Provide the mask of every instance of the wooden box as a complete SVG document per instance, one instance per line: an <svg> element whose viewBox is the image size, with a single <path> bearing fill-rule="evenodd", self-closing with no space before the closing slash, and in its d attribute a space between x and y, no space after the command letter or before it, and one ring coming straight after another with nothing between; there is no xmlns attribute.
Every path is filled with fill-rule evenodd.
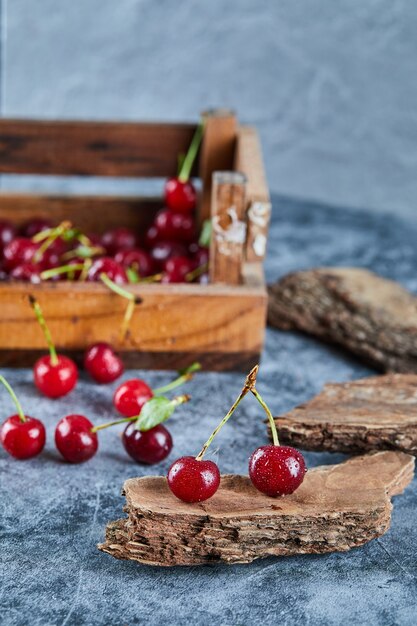
<svg viewBox="0 0 417 626"><path fill-rule="evenodd" d="M47 348L27 299L28 292L40 301L58 349L78 357L89 343L106 340L121 350L128 365L150 368L178 368L198 359L208 369L246 369L258 360L264 338L267 297L262 267L270 207L257 132L252 128L239 125L234 115L228 112L214 111L207 116L204 137L194 175L200 177L202 184L199 211L199 219L214 215L221 220L227 219L228 202L234 202L233 185L237 180L239 209L243 221L247 223L247 235L237 254L222 260L217 243L211 245L212 283L208 285L192 284L140 284L127 287L140 298L130 326L130 336L122 345L118 344L118 330L127 303L100 283L70 282L65 281L35 285L13 282L0 282L0 363L4 365L28 365ZM196 127L191 124L132 123L16 120L2 119L0 123L0 173L78 176L144 177L164 177L176 175L178 154L186 152ZM84 230L101 232L121 224L139 230L148 226L162 205L163 199L125 196L61 195L10 193L2 189L0 193L0 218L19 224L35 216L60 221L67 219Z"/></svg>

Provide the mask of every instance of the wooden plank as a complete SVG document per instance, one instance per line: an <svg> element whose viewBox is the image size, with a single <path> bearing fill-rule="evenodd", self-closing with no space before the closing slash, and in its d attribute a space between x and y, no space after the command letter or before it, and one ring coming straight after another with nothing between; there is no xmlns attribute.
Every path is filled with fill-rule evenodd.
<svg viewBox="0 0 417 626"><path fill-rule="evenodd" d="M14 284L6 283L0 285L0 350L45 350L44 339L27 301L27 295L29 291L39 300L59 350L83 350L88 344L98 341L107 341L124 350L164 356L168 353L196 355L212 354L216 359L221 352L226 360L231 354L231 360L259 354L263 345L264 327L267 300L264 286L258 288L242 286L237 288L214 285L136 285L128 288L142 300L137 306L132 320L130 336L121 347L119 340L119 330L126 304L124 299L114 294L102 285L93 283L80 283L69 285L64 282L38 285Z"/></svg>
<svg viewBox="0 0 417 626"><path fill-rule="evenodd" d="M212 179L214 171L229 171L233 169L237 128L237 121L234 113L227 110L219 109L206 112L202 114L206 118L203 141L201 146L199 172L202 180L202 193L199 216L201 221L210 217L211 205L211 199Z"/></svg>
<svg viewBox="0 0 417 626"><path fill-rule="evenodd" d="M59 175L134 177L161 177L175 175L177 171L179 153L187 151L196 127L192 124L139 123L127 122L53 121L0 119L0 173Z"/></svg>
<svg viewBox="0 0 417 626"><path fill-rule="evenodd" d="M223 283L236 286L242 282L242 274L246 236L246 197L245 193L246 183L245 175L235 172L215 172L213 178L211 215L212 219L212 233L210 251L210 260L209 265L210 279L211 283Z"/></svg>
<svg viewBox="0 0 417 626"><path fill-rule="evenodd" d="M220 351L216 352L176 351L159 352L126 350L122 349L118 350L122 357L125 368L134 368L150 370L154 369L161 370L180 370L188 366L193 362L199 362L203 370L218 371L240 371L246 373L260 362L260 351L240 351L224 353ZM32 367L41 356L45 355L45 350L0 350L0 367ZM82 369L84 357L84 350L60 350L60 353L71 357Z"/></svg>
<svg viewBox="0 0 417 626"><path fill-rule="evenodd" d="M270 198L265 174L260 143L257 131L251 127L239 127L237 137L235 161L235 169L244 173L247 179L248 223L248 229L246 255L248 262L262 262L265 255L271 209Z"/></svg>
<svg viewBox="0 0 417 626"><path fill-rule="evenodd" d="M144 231L150 224L157 211L162 207L163 201L158 198L149 198L114 196L98 196L44 195L9 193L0 193L0 219L6 219L19 225L35 217L49 219L56 224L64 220L68 220L85 232L96 232L100 234L107 230L122 225L138 231Z"/></svg>

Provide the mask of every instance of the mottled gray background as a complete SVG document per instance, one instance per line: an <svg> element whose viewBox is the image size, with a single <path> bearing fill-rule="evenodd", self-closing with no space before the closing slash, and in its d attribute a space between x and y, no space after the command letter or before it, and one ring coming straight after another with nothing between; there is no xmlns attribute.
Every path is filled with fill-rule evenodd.
<svg viewBox="0 0 417 626"><path fill-rule="evenodd" d="M231 1L161 0L0 0L2 29L1 46L1 115L187 120L209 106L233 106L244 121L257 125L261 134L271 189L284 194L355 207L382 210L417 217L417 150L417 4L411 0L243 0Z"/></svg>

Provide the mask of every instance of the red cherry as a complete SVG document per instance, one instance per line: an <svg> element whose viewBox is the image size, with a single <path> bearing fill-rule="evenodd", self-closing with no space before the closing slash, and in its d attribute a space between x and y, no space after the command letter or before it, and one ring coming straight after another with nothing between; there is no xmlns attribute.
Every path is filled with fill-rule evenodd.
<svg viewBox="0 0 417 626"><path fill-rule="evenodd" d="M162 279L162 282L171 283L178 283L185 282L187 274L193 270L193 264L191 260L186 257L179 256L168 259L165 265L165 274Z"/></svg>
<svg viewBox="0 0 417 626"><path fill-rule="evenodd" d="M61 355L57 355L57 364L52 364L52 356L46 355L37 360L33 368L35 385L43 394L50 398L58 398L64 396L75 388L78 378L78 371L76 365L70 358Z"/></svg>
<svg viewBox="0 0 417 626"><path fill-rule="evenodd" d="M171 240L183 242L189 242L195 237L195 223L193 218L189 215L174 212L165 209L159 212L156 217L154 225L157 228L159 240Z"/></svg>
<svg viewBox="0 0 417 626"><path fill-rule="evenodd" d="M13 240L16 236L16 229L13 224L3 219L0 223L0 253L2 252L3 248Z"/></svg>
<svg viewBox="0 0 417 626"><path fill-rule="evenodd" d="M304 459L301 453L297 450L288 446L267 445L256 449L252 454L249 461L249 476L254 486L261 492L273 497L290 494L294 492L302 483L306 472L306 468Z"/></svg>
<svg viewBox="0 0 417 626"><path fill-rule="evenodd" d="M146 232L145 237L145 244L148 249L152 249L156 244L158 242L162 239L157 228L154 224L150 226Z"/></svg>
<svg viewBox="0 0 417 626"><path fill-rule="evenodd" d="M195 209L196 205L197 194L195 188L191 182L189 181L182 182L176 177L166 180L164 192L165 198L165 203L167 207L173 211L180 213L189 214Z"/></svg>
<svg viewBox="0 0 417 626"><path fill-rule="evenodd" d="M48 220L41 218L35 218L22 225L20 229L20 233L22 237L31 238L37 234L43 231L51 229L53 227L52 223Z"/></svg>
<svg viewBox="0 0 417 626"><path fill-rule="evenodd" d="M17 413L11 416L1 425L0 438L3 448L13 457L21 460L31 458L38 455L43 450L46 439L45 427L40 420L26 415L24 422Z"/></svg>
<svg viewBox="0 0 417 626"><path fill-rule="evenodd" d="M136 429L134 422L127 425L123 435L123 444L127 452L135 462L151 465L158 463L165 459L171 451L173 445L172 438L168 430L162 425L158 425L148 431L142 432Z"/></svg>
<svg viewBox="0 0 417 626"><path fill-rule="evenodd" d="M170 468L167 476L169 488L176 497L185 502L200 502L208 499L216 493L220 483L220 473L218 467L213 461L207 460L196 460L196 458L189 456L179 458L173 463Z"/></svg>
<svg viewBox="0 0 417 626"><path fill-rule="evenodd" d="M124 382L119 386L114 395L113 402L116 409L125 417L132 417L140 414L141 409L146 402L154 396L152 390L143 380L137 379L133 379Z"/></svg>
<svg viewBox="0 0 417 626"><path fill-rule="evenodd" d="M96 433L92 432L93 424L83 415L72 414L65 417L58 422L55 433L55 443L58 450L67 462L74 463L81 463L86 461L93 457L97 451L98 447L98 438Z"/></svg>
<svg viewBox="0 0 417 626"><path fill-rule="evenodd" d="M113 259L109 257L103 257L94 261L88 273L87 280L90 281L99 281L102 273L106 274L111 280L117 284L125 284L129 282L125 271L123 267Z"/></svg>
<svg viewBox="0 0 417 626"><path fill-rule="evenodd" d="M118 378L123 373L124 369L123 362L110 345L106 343L102 342L91 346L86 350L84 358L84 366L91 376L96 382L104 384L112 382Z"/></svg>
<svg viewBox="0 0 417 626"><path fill-rule="evenodd" d="M146 277L152 275L154 272L154 263L149 253L138 248L130 250L120 250L115 256L115 261L125 268L131 268L135 270L140 277Z"/></svg>
<svg viewBox="0 0 417 626"><path fill-rule="evenodd" d="M186 256L187 252L185 247L181 244L176 242L167 242L159 242L155 244L151 251L151 256L156 265L159 269L163 269L167 260L174 257L179 256Z"/></svg>
<svg viewBox="0 0 417 626"><path fill-rule="evenodd" d="M209 249L205 247L201 246L198 246L194 251L192 255L192 258L194 263L194 267L196 268L208 264L209 260Z"/></svg>
<svg viewBox="0 0 417 626"><path fill-rule="evenodd" d="M5 268L10 271L19 265L30 262L38 248L37 244L33 243L31 239L17 237L5 246L3 252Z"/></svg>
<svg viewBox="0 0 417 626"><path fill-rule="evenodd" d="M40 274L41 270L39 266L35 264L30 263L24 263L13 268L10 273L10 277L15 280L30 282L34 284L40 284L41 280Z"/></svg>
<svg viewBox="0 0 417 626"><path fill-rule="evenodd" d="M136 247L137 239L135 233L128 228L120 227L106 232L103 236L101 242L102 245L106 250L109 255L114 255L120 250L130 250Z"/></svg>

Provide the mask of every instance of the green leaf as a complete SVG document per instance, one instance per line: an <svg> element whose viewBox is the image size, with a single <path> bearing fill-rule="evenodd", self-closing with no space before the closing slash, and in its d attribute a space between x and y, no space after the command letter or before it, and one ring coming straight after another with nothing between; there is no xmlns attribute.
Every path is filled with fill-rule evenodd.
<svg viewBox="0 0 417 626"><path fill-rule="evenodd" d="M175 410L176 404L165 397L153 397L145 403L142 408L138 419L135 424L135 429L142 431L147 431L168 419Z"/></svg>

